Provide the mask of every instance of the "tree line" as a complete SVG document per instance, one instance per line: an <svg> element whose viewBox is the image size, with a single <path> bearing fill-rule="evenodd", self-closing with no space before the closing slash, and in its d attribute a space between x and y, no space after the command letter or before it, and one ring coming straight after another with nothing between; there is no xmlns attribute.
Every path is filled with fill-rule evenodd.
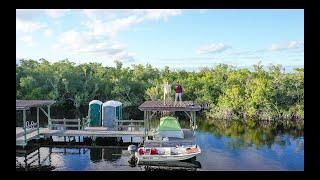
<svg viewBox="0 0 320 180"><path fill-rule="evenodd" d="M28 60L21 60L19 64L16 64L16 99L49 99L56 100L56 106L61 107L67 104L71 104L80 115L81 113L81 107L87 107L89 102L94 99L104 101L113 99L122 102L125 107L130 106L138 106L146 100L161 100L163 97L163 84L166 80L173 84L179 80L184 89L183 100L191 100L201 104L208 103L210 108L205 113L206 117L210 119L243 119L266 120L278 120L282 119L297 120L304 120L304 68L297 68L291 73L287 73L283 71L281 65L271 65L267 67L262 66L260 63L253 66L253 71L245 68L239 69L233 66L221 64L211 68L203 68L198 71L189 72L184 70L171 71L167 65L164 69L159 69L149 65L136 64L129 67L124 67L120 61L115 61L115 67L105 67L99 63L86 63L77 65L67 60L51 63L43 58L38 61L30 59ZM174 99L174 91L172 91L171 98Z"/></svg>

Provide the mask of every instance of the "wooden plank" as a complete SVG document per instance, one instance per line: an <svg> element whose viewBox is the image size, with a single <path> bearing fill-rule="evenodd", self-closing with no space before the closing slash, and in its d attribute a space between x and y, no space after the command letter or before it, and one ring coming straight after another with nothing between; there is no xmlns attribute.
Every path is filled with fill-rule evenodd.
<svg viewBox="0 0 320 180"><path fill-rule="evenodd" d="M27 160L29 160L38 155L38 153L39 152L35 151L31 153L30 153L26 159Z"/></svg>
<svg viewBox="0 0 320 180"><path fill-rule="evenodd" d="M52 124L51 127L78 127L78 124L65 124L67 125L61 124Z"/></svg>
<svg viewBox="0 0 320 180"><path fill-rule="evenodd" d="M22 145L26 143L28 141L34 138L35 137L39 136L38 135L37 131L32 131L34 132L29 133L24 136L23 136L16 138L16 145Z"/></svg>
<svg viewBox="0 0 320 180"><path fill-rule="evenodd" d="M143 108L139 108L140 110L147 111L167 111L171 112L180 111L200 111L201 109L201 107L147 107Z"/></svg>
<svg viewBox="0 0 320 180"><path fill-rule="evenodd" d="M18 133L16 129L16 138L23 136L24 136L24 131L22 127L22 130L18 130ZM27 133L31 133L38 130L35 128L33 129L27 129L26 133L29 134Z"/></svg>
<svg viewBox="0 0 320 180"><path fill-rule="evenodd" d="M52 122L65 122L63 121L70 122L77 122L80 120L76 119L51 119Z"/></svg>
<svg viewBox="0 0 320 180"><path fill-rule="evenodd" d="M112 129L108 127L85 127L84 130L87 131L106 131Z"/></svg>
<svg viewBox="0 0 320 180"><path fill-rule="evenodd" d="M39 131L40 131L40 135L47 136L86 136L91 137L89 136L98 137L120 137L127 136L140 137L144 137L147 135L153 135L149 133L145 135L144 131L124 131L104 130L99 131L95 130L51 130L48 128L40 128ZM27 134L27 140L29 140L37 136L37 131ZM21 138L16 138L16 145L22 145L24 141L23 142L23 137L19 137ZM18 128L18 132L22 131L23 128Z"/></svg>
<svg viewBox="0 0 320 180"><path fill-rule="evenodd" d="M186 110L190 111L190 110L194 111L198 111L201 110L201 106L197 104L192 101L182 101L180 105L180 103L178 103L175 105L173 101L170 101L165 104L164 105L162 101L146 101L138 107L142 111L148 110L150 111L154 110L159 111L163 110L180 111Z"/></svg>
<svg viewBox="0 0 320 180"><path fill-rule="evenodd" d="M42 133L40 133L46 136L87 136L106 137L120 137L124 135L130 135L140 137L140 136L144 136L144 133L141 131L94 131L76 130L49 130L48 132Z"/></svg>
<svg viewBox="0 0 320 180"><path fill-rule="evenodd" d="M36 107L48 105L51 105L55 103L55 101L51 100L16 100L16 110L21 110L25 109L25 110L30 108L31 107Z"/></svg>
<svg viewBox="0 0 320 180"><path fill-rule="evenodd" d="M144 123L144 120L117 120L114 122L131 122Z"/></svg>

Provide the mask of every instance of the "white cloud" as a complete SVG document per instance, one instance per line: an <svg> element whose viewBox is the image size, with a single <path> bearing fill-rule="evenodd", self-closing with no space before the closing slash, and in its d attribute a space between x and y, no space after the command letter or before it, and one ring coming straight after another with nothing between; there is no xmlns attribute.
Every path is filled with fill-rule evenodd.
<svg viewBox="0 0 320 180"><path fill-rule="evenodd" d="M290 50L303 48L304 44L304 43L302 40L301 42L297 41L287 41L289 42L276 43L272 44L270 48L268 49L271 51L279 51Z"/></svg>
<svg viewBox="0 0 320 180"><path fill-rule="evenodd" d="M26 35L27 36L23 36L21 39L22 42L26 43L27 46L31 46L31 47L35 45L34 41L33 40L32 36Z"/></svg>
<svg viewBox="0 0 320 180"><path fill-rule="evenodd" d="M43 28L45 28L48 26L44 23L40 23L29 21L25 21L20 19L16 19L16 30L24 33L28 33L36 31Z"/></svg>
<svg viewBox="0 0 320 180"><path fill-rule="evenodd" d="M227 50L231 48L232 47L222 43L212 43L214 44L206 45L201 47L196 51L200 54L210 54L222 52Z"/></svg>
<svg viewBox="0 0 320 180"><path fill-rule="evenodd" d="M146 10L145 19L154 20L158 20L163 19L167 20L170 16L176 16L181 14L182 12L181 10L169 9L148 9L150 10Z"/></svg>
<svg viewBox="0 0 320 180"><path fill-rule="evenodd" d="M142 19L135 16L131 16L123 18L112 20L113 21L104 22L100 20L96 20L87 22L86 24L87 26L93 34L94 35L107 35L113 37L120 31L125 29L134 24L136 24L143 21L142 20Z"/></svg>
<svg viewBox="0 0 320 180"><path fill-rule="evenodd" d="M47 37L51 37L53 33L54 32L50 29L46 29L44 32L44 35Z"/></svg>
<svg viewBox="0 0 320 180"><path fill-rule="evenodd" d="M133 61L133 54L127 53L125 49L126 45L116 42L112 42L110 39L108 44L107 39L103 37L98 36L94 36L87 32L80 32L72 30L64 33L60 36L58 42L54 46L55 49L58 50L79 55L90 55L94 57L100 58L117 59L124 59L127 61Z"/></svg>
<svg viewBox="0 0 320 180"><path fill-rule="evenodd" d="M114 57L115 60L118 60L122 62L127 63L135 62L135 57L134 59L135 53L131 53L123 52L124 53L120 53L115 56Z"/></svg>
<svg viewBox="0 0 320 180"><path fill-rule="evenodd" d="M24 33L28 33L36 31L40 29L48 27L47 26L47 24L38 22L35 22L34 19L35 17L41 15L38 13L41 13L41 10L32 10L26 9L28 10L16 10L16 31L22 32Z"/></svg>
<svg viewBox="0 0 320 180"><path fill-rule="evenodd" d="M32 9L17 9L16 12L16 30L19 32L26 33L30 33L38 30L47 28L49 26L45 23L36 21L36 18L43 16L41 15L46 15L53 18L59 18L65 15L65 13L71 10L59 9L48 9L44 10ZM45 34L50 36L50 31L46 31Z"/></svg>
<svg viewBox="0 0 320 180"><path fill-rule="evenodd" d="M30 21L34 19L34 17L36 17L40 15L42 11L43 10L31 9L17 9L16 12L16 19L19 19L25 21Z"/></svg>
<svg viewBox="0 0 320 180"><path fill-rule="evenodd" d="M68 12L71 10L65 9L46 9L45 11L46 15L48 15L50 17L55 18L59 18L63 16Z"/></svg>
<svg viewBox="0 0 320 180"><path fill-rule="evenodd" d="M113 37L119 32L125 30L134 25L141 23L145 21L153 21L162 19L167 20L171 16L176 16L181 14L182 10L161 10L155 9L157 10L147 10L84 10L84 14L90 19L85 24L94 35L106 35ZM107 21L105 18L107 15Z"/></svg>
<svg viewBox="0 0 320 180"><path fill-rule="evenodd" d="M208 10L208 9L201 9L199 10L200 14L204 14L209 11Z"/></svg>

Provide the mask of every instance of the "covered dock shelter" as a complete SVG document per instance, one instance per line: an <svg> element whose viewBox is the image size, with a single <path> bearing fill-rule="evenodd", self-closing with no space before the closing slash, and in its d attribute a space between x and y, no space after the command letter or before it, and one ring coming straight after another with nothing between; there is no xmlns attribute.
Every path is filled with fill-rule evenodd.
<svg viewBox="0 0 320 180"><path fill-rule="evenodd" d="M189 117L190 121L190 127L195 127L196 125L196 112L201 110L201 106L197 104L192 101L187 101L177 102L176 105L173 101L169 101L164 104L164 102L162 101L146 101L138 107L139 109L140 110L144 112L144 119L145 133L147 136L149 129L150 131L149 122L156 112L161 112L165 111L174 112L178 111L185 112L185 114Z"/></svg>
<svg viewBox="0 0 320 180"><path fill-rule="evenodd" d="M38 137L40 133L39 120L39 116L40 110L45 114L48 119L48 126L50 127L51 123L50 110L51 105L52 105L56 102L52 100L16 100L16 111L22 111L23 113L23 127L16 127L16 145L18 145L25 146L29 140L33 139ZM26 111L30 110L32 108L36 108L37 112L37 117L36 122L30 120L28 122L27 118ZM44 107L46 107L48 111L46 111Z"/></svg>

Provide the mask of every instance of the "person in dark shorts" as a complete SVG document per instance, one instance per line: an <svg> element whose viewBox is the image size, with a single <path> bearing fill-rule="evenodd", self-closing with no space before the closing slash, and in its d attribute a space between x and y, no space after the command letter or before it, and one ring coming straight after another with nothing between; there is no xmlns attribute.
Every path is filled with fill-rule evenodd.
<svg viewBox="0 0 320 180"><path fill-rule="evenodd" d="M180 106L181 105L182 99L182 95L183 91L182 87L179 82L178 80L175 87L176 94L175 95L175 100L174 105L176 105L176 104L178 97L180 101L179 102Z"/></svg>

